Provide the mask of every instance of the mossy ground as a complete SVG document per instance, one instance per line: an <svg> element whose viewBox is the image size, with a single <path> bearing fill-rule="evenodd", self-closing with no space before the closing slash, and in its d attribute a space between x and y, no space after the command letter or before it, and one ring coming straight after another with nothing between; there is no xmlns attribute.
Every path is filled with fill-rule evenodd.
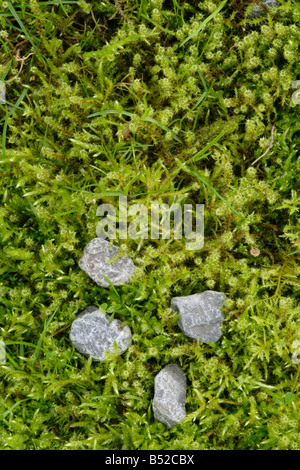
<svg viewBox="0 0 300 470"><path fill-rule="evenodd" d="M17 1L0 1L0 80L6 81L7 103L0 105L1 135L1 199L0 334L7 347L7 363L0 365L0 447L4 449L300 449L300 365L292 361L295 341L300 340L299 263L300 239L299 205L300 201L299 106L291 102L291 82L300 78L299 47L300 7L296 0L280 1L280 8L255 21L245 20L244 10L251 4L233 0L225 2L168 0L70 1ZM205 203L205 247L197 251L186 250L184 240L117 240L138 266L131 284L114 289L99 288L77 265L85 245L96 236L97 206L104 202L117 206L117 195L128 195L128 205L139 202L149 207L154 202ZM105 363L94 363L74 350L69 338L70 325L78 313L93 303L128 324L133 332L133 344L123 356L111 355ZM222 291L227 295L222 338L215 344L198 343L183 335L170 308L171 296L197 293L207 289ZM187 378L187 419L171 429L154 420L151 405L154 389L154 375L168 363L179 363ZM249 253L253 247L261 251L258 257ZM252 165L269 148L267 154Z"/></svg>

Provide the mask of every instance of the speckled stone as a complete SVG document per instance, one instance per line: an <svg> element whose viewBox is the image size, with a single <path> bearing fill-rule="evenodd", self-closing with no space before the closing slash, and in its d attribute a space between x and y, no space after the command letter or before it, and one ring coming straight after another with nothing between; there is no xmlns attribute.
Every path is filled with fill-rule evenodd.
<svg viewBox="0 0 300 470"><path fill-rule="evenodd" d="M291 99L292 99L293 104L298 105L296 104L300 104L300 80L297 80L291 83L293 84L291 85L293 89L297 89L296 90L292 95Z"/></svg>
<svg viewBox="0 0 300 470"><path fill-rule="evenodd" d="M111 263L107 263L121 250L118 246L113 245L110 249L110 243L103 239L99 238L95 238L89 242L84 249L83 254L78 264L80 268L84 271L100 286L105 287L111 286L101 274L105 275L110 280L113 285L118 286L129 282L131 276L135 269L132 259L128 256L121 256L115 261Z"/></svg>
<svg viewBox="0 0 300 470"><path fill-rule="evenodd" d="M115 340L119 349L118 353L121 354L127 350L131 343L131 333L130 328L126 325L122 326L121 321L115 319L109 324L109 317L103 313L95 306L91 306L86 309L79 315L77 317L72 324L70 334L71 341L76 349L83 354L89 357L90 356L96 361L104 361L106 352L114 350L114 342Z"/></svg>
<svg viewBox="0 0 300 470"><path fill-rule="evenodd" d="M171 303L171 310L180 314L178 324L184 334L193 339L198 339L204 343L215 342L221 337L222 333L220 326L222 325L224 318L221 308L226 298L224 293L208 290L200 294L195 294L187 296L177 297L172 298Z"/></svg>
<svg viewBox="0 0 300 470"><path fill-rule="evenodd" d="M0 80L0 104L6 104L6 89L4 81Z"/></svg>
<svg viewBox="0 0 300 470"><path fill-rule="evenodd" d="M261 5L255 4L254 4L251 11L246 16L246 18L251 19L253 19L267 16L267 12L266 11ZM279 4L276 0L260 0L260 2L266 6L268 8L276 7L280 5ZM247 5L247 9L248 7L250 5Z"/></svg>
<svg viewBox="0 0 300 470"><path fill-rule="evenodd" d="M6 362L6 349L4 341L0 339L0 364Z"/></svg>
<svg viewBox="0 0 300 470"><path fill-rule="evenodd" d="M175 364L169 364L158 373L155 378L155 392L152 406L155 419L161 422L170 428L175 425L186 416L185 406L186 398L186 379L180 367Z"/></svg>

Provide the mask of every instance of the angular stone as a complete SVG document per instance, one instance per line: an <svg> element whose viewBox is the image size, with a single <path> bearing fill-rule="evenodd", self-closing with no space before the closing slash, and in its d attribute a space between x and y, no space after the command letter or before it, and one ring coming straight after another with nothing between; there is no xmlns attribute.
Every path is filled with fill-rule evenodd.
<svg viewBox="0 0 300 470"><path fill-rule="evenodd" d="M251 11L246 16L246 18L251 19L253 19L267 16L267 14L266 10L262 6L258 4L254 4ZM261 3L265 5L268 9L270 8L279 6L279 4L277 0L260 0Z"/></svg>
<svg viewBox="0 0 300 470"><path fill-rule="evenodd" d="M161 422L170 428L175 425L186 416L185 406L186 398L186 379L180 367L175 364L169 364L158 373L155 378L155 392L152 406L155 419Z"/></svg>
<svg viewBox="0 0 300 470"><path fill-rule="evenodd" d="M91 306L86 309L79 315L77 317L72 324L70 334L71 341L76 349L83 354L89 357L90 356L96 361L104 361L106 352L109 351L114 352L114 341L116 341L119 355L126 351L131 343L131 333L130 328L126 325L122 326L121 321L115 319L109 324L109 317L103 313L95 306Z"/></svg>
<svg viewBox="0 0 300 470"><path fill-rule="evenodd" d="M220 326L222 325L224 318L222 311L220 310L226 298L224 293L208 290L200 294L195 294L187 296L177 297L172 298L171 303L171 309L175 312L179 313L180 317L178 321L179 326L185 335L194 339L200 339L203 343L216 342L221 337L222 333Z"/></svg>
<svg viewBox="0 0 300 470"><path fill-rule="evenodd" d="M292 99L293 104L298 105L296 104L300 104L300 80L295 80L297 81L292 82L292 88L297 90L292 94L291 100Z"/></svg>
<svg viewBox="0 0 300 470"><path fill-rule="evenodd" d="M0 340L0 364L6 362L6 349L4 341L1 338Z"/></svg>
<svg viewBox="0 0 300 470"><path fill-rule="evenodd" d="M4 81L0 80L0 104L6 104L6 86Z"/></svg>
<svg viewBox="0 0 300 470"><path fill-rule="evenodd" d="M121 250L118 246L113 245L110 249L110 243L103 239L99 238L95 238L89 242L84 249L83 254L79 262L79 267L83 270L100 286L105 287L111 286L101 274L105 275L110 280L113 285L118 286L129 282L131 276L135 270L135 266L132 260L129 256L121 256L115 261L111 263L107 263Z"/></svg>

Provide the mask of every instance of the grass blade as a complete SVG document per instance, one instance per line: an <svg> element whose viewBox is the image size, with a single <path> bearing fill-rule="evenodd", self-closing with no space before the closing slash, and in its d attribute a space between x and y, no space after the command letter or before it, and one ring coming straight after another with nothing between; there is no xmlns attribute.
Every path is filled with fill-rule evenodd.
<svg viewBox="0 0 300 470"><path fill-rule="evenodd" d="M296 250L298 251L295 251L291 253L290 253L286 256L291 256L295 254L300 253L300 250Z"/></svg>
<svg viewBox="0 0 300 470"><path fill-rule="evenodd" d="M203 154L212 147L215 143L219 141L222 136L223 138L223 136L225 132L223 130L210 142L199 152L191 159L194 161L198 161Z"/></svg>
<svg viewBox="0 0 300 470"><path fill-rule="evenodd" d="M294 5L300 9L300 7L298 3L294 0L291 0Z"/></svg>
<svg viewBox="0 0 300 470"><path fill-rule="evenodd" d="M173 137L177 142L182 143L182 141L167 127L162 124L158 121L148 116L143 118L143 121L147 121L153 123L157 125L167 132L170 132Z"/></svg>
<svg viewBox="0 0 300 470"><path fill-rule="evenodd" d="M41 55L38 50L31 37L27 31L24 25L21 20L16 11L11 3L12 2L8 2L8 7L11 13L15 19L18 23L24 34L28 40L32 45L37 55L41 57Z"/></svg>
<svg viewBox="0 0 300 470"><path fill-rule="evenodd" d="M123 196L127 195L125 193L120 191L119 192L115 192L97 193L91 193L93 192L77 189L76 189L66 186L60 186L66 189L68 189L74 192L79 192L87 194L94 197L95 196Z"/></svg>
<svg viewBox="0 0 300 470"><path fill-rule="evenodd" d="M227 0L224 0L215 11L202 22L199 28L181 43L179 47L181 47L188 41L199 33L209 21L215 17L227 3Z"/></svg>
<svg viewBox="0 0 300 470"><path fill-rule="evenodd" d="M147 15L141 14L142 17L146 19L146 20L150 22L155 26L162 30L163 31L174 36L175 34L174 32L167 29L163 27L159 24L153 20L148 17Z"/></svg>
<svg viewBox="0 0 300 470"><path fill-rule="evenodd" d="M170 132L174 139L180 143L182 143L182 141L167 127L162 124L158 121L148 116L146 116L141 120L153 123L157 125L167 132ZM119 114L120 116L123 114L127 116L132 116L132 113L124 111L118 112L120 111L114 110L104 110L95 113L88 116L89 118L103 115L108 114Z"/></svg>
<svg viewBox="0 0 300 470"><path fill-rule="evenodd" d="M20 103L22 102L28 91L28 88L25 88L22 92L18 99L9 112L9 116L13 114L16 109L18 108Z"/></svg>
<svg viewBox="0 0 300 470"><path fill-rule="evenodd" d="M108 114L119 114L121 116L123 114L127 116L132 116L132 113L124 111L112 110L113 109L109 110L105 110L94 113L90 115L88 115L88 118L105 115Z"/></svg>
<svg viewBox="0 0 300 470"><path fill-rule="evenodd" d="M21 400L17 402L9 409L0 416L0 421L3 421L9 414L11 412L21 403L30 400L30 398L26 398L26 399Z"/></svg>
<svg viewBox="0 0 300 470"><path fill-rule="evenodd" d="M246 218L240 214L223 198L210 184L193 169L189 167L190 172L205 185L210 190L220 199L239 217L242 219L246 220Z"/></svg>

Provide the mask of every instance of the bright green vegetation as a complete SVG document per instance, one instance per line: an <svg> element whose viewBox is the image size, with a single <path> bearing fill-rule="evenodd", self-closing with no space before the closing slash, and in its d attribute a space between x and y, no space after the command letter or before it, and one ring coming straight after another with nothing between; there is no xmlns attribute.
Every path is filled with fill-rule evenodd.
<svg viewBox="0 0 300 470"><path fill-rule="evenodd" d="M299 47L300 8L297 0L280 1L281 15L275 8L267 17L251 21L244 19L245 4L235 0L225 2L164 0L74 1L0 1L0 79L6 82L7 103L0 105L1 134L0 283L0 335L7 345L7 363L0 365L0 448L7 449L300 449L300 366L292 362L293 343L300 340L300 235L299 208L300 204L299 107L291 102L291 82L300 78ZM149 207L154 202L205 203L205 246L199 251L186 251L184 240L117 240L138 267L131 284L114 289L99 288L77 265L85 245L96 236L97 206L104 202L118 206L118 195L127 195L129 205L140 202ZM93 303L128 324L133 332L133 344L123 356L111 355L106 363L91 362L74 349L69 339L70 325L78 313ZM209 288L226 293L224 334L216 344L198 343L182 335L170 306L171 296L192 294ZM168 363L179 363L187 377L187 419L171 429L154 420L151 405L154 389L154 375ZM249 253L254 247L261 251L258 257ZM269 148L268 153L252 165Z"/></svg>

